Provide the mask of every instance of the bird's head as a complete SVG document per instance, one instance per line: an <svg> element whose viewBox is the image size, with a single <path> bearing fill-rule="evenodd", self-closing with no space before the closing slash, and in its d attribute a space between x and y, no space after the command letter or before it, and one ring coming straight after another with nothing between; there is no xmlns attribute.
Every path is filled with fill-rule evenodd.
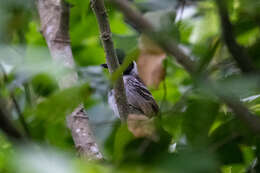
<svg viewBox="0 0 260 173"><path fill-rule="evenodd" d="M135 62L133 60L125 70L123 74L124 75L138 74L137 70L137 66ZM120 49L116 49L116 52L118 60L120 65L122 65L125 57L125 55L124 51ZM108 68L108 65L106 64L102 64L100 65L104 68Z"/></svg>

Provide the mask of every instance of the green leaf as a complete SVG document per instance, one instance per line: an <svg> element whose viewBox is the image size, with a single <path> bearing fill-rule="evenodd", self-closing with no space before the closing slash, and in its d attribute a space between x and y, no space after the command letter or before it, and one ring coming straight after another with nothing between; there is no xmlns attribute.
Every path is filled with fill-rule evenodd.
<svg viewBox="0 0 260 173"><path fill-rule="evenodd" d="M32 82L32 86L34 90L35 93L41 96L47 96L54 92L54 91L58 89L58 85L57 81L47 74L43 73L42 73L33 77Z"/></svg>
<svg viewBox="0 0 260 173"><path fill-rule="evenodd" d="M159 166L159 168L160 168L166 172L173 172L194 173L212 173L216 171L217 169L217 163L215 158L213 154L207 152L205 149L201 150L191 150L187 149L184 151L182 151L176 154L171 155L165 158L161 158L160 157L161 161L155 164Z"/></svg>
<svg viewBox="0 0 260 173"><path fill-rule="evenodd" d="M245 127L241 126L241 123L234 119L231 119L231 120L223 124L219 127L211 134L210 139L210 148L217 154L219 161L224 164L235 164L242 163L243 161L243 157L242 152L239 145L242 141L240 136L246 132Z"/></svg>
<svg viewBox="0 0 260 173"><path fill-rule="evenodd" d="M174 142L179 141L182 136L183 132L182 134L182 127L183 115L181 114L174 114L172 115L162 116L162 127L173 136L173 138Z"/></svg>
<svg viewBox="0 0 260 173"><path fill-rule="evenodd" d="M82 86L77 86L59 91L51 95L38 104L32 111L31 114L35 114L37 118L43 119L48 122L52 123L59 120L64 120L65 116L70 114L83 100L87 98L90 93L90 91L88 85L80 85Z"/></svg>
<svg viewBox="0 0 260 173"><path fill-rule="evenodd" d="M188 140L192 145L198 145L205 144L207 141L209 131L218 113L219 109L219 104L213 100L212 99L196 95L190 98L189 99L187 105L187 109L184 116L183 123L183 129Z"/></svg>
<svg viewBox="0 0 260 173"><path fill-rule="evenodd" d="M119 49L121 49L127 54L137 48L138 42L138 36L136 35L125 35L113 34L112 37L115 44L115 47Z"/></svg>

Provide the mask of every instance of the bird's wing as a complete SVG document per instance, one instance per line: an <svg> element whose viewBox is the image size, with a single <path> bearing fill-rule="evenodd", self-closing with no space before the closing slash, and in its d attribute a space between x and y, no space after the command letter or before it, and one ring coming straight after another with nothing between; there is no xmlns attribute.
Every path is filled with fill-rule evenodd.
<svg viewBox="0 0 260 173"><path fill-rule="evenodd" d="M157 114L159 110L159 108L157 104L152 95L146 87L142 82L140 78L136 76L129 76L125 78L124 79L124 80L127 96L128 101L130 106L136 109L144 114L149 117L153 116Z"/></svg>

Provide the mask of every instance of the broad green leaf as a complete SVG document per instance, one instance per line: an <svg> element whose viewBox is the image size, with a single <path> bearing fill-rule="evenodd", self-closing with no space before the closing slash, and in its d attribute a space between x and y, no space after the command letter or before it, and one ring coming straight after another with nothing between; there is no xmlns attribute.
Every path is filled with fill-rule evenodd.
<svg viewBox="0 0 260 173"><path fill-rule="evenodd" d="M202 97L197 95L195 95L188 100L187 105L187 109L186 109L183 121L183 129L188 140L192 145L202 145L206 143L207 143L207 139L210 128L216 117L218 113L219 109L219 104L209 98Z"/></svg>
<svg viewBox="0 0 260 173"><path fill-rule="evenodd" d="M87 99L88 96L90 92L89 87L86 85L80 85L82 86L77 86L59 91L51 95L39 103L34 109L30 111L30 114L35 114L37 118L43 119L49 123L53 123L62 119L64 120L66 115L69 115L83 100Z"/></svg>

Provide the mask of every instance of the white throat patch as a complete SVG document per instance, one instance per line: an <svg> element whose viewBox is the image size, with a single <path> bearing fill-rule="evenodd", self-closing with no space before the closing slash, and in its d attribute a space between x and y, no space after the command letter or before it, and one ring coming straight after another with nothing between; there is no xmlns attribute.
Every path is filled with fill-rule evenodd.
<svg viewBox="0 0 260 173"><path fill-rule="evenodd" d="M136 62L134 60L133 62L134 66L132 70L131 69L131 74L135 74L138 75L138 71Z"/></svg>

